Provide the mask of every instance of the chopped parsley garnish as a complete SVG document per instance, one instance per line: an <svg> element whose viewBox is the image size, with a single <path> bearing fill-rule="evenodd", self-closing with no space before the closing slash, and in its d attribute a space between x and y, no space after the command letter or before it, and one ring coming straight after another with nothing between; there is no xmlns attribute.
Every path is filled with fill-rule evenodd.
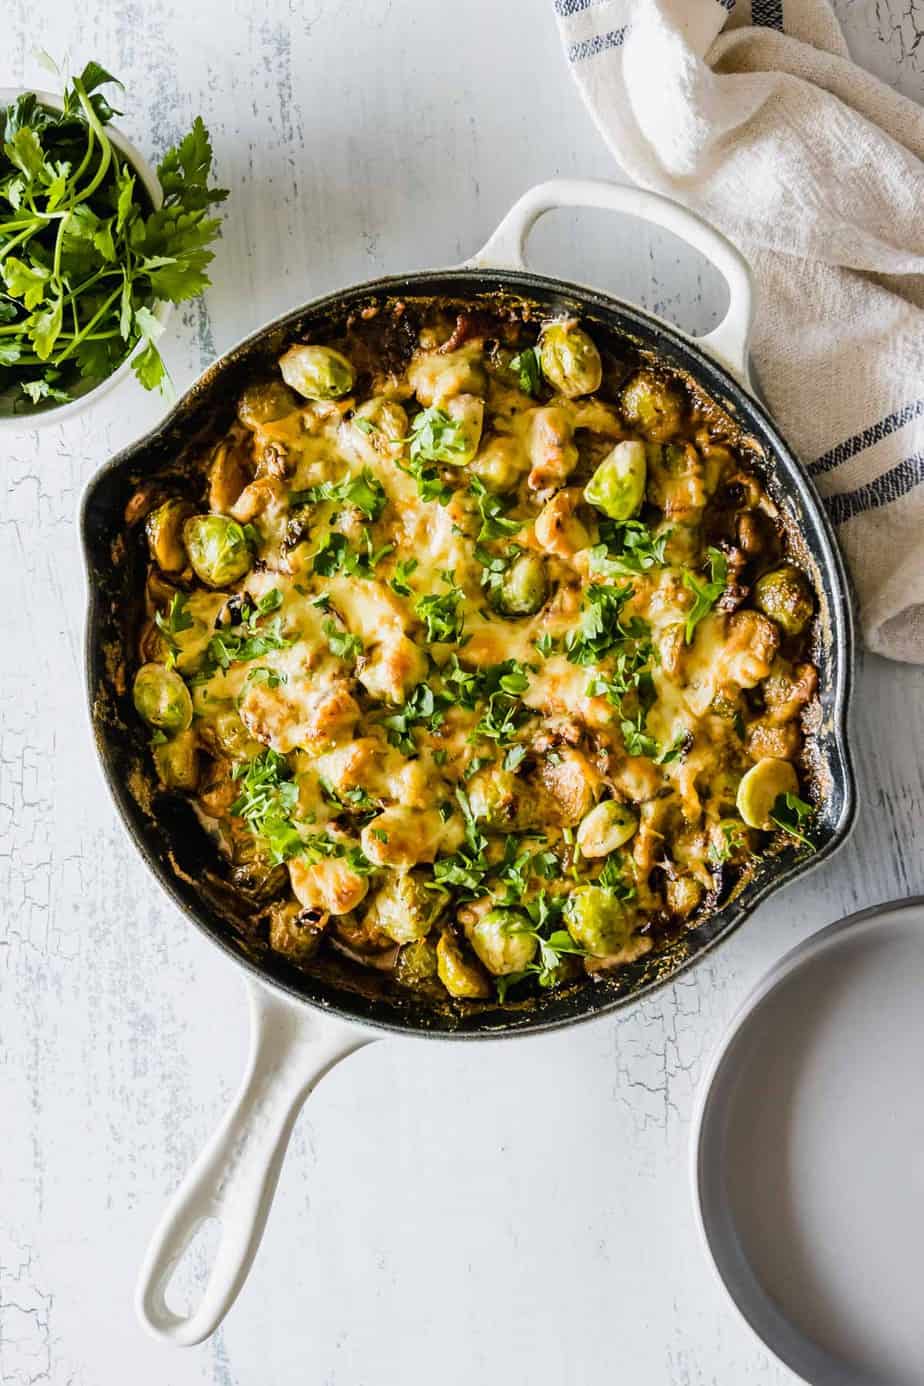
<svg viewBox="0 0 924 1386"><path fill-rule="evenodd" d="M371 531L365 526L362 531L364 550L356 550L351 547L345 535L337 531L330 531L323 536L313 560L313 571L320 576L330 576L340 572L346 575L372 579L377 564L396 548L394 544L387 544L375 550Z"/></svg>
<svg viewBox="0 0 924 1386"><path fill-rule="evenodd" d="M427 684L421 684L416 686L400 709L382 719L390 743L408 755L416 755L417 748L412 732L414 726L421 725L431 732L437 730L444 720L446 710L452 703L452 699L437 693Z"/></svg>
<svg viewBox="0 0 924 1386"><path fill-rule="evenodd" d="M470 490L474 494L481 521L481 525L476 542L480 544L493 539L508 537L520 531L525 522L504 517L508 504L500 497L490 492L479 478L472 476L470 480Z"/></svg>
<svg viewBox="0 0 924 1386"><path fill-rule="evenodd" d="M510 369L516 375L521 391L532 396L537 396L541 383L541 370L539 352L537 347L533 346L523 350L513 357L510 362Z"/></svg>
<svg viewBox="0 0 924 1386"><path fill-rule="evenodd" d="M578 666L595 664L625 639L626 633L620 621L623 608L633 594L633 587L627 583L617 587L604 584L594 584L586 590L579 627L568 632L565 642L567 659Z"/></svg>
<svg viewBox="0 0 924 1386"><path fill-rule="evenodd" d="M387 502L386 493L381 483L368 468L363 468L357 475L344 477L340 482L324 482L304 490L291 492L289 499L290 507L295 508L321 502L343 503L359 509L368 520L373 521L379 518Z"/></svg>
<svg viewBox="0 0 924 1386"><path fill-rule="evenodd" d="M272 862L278 864L301 852L304 844L292 821L291 814L298 801L298 790L285 757L268 748L249 762L232 767L232 778L240 783L240 792L230 809L231 815L243 818L253 834L265 842Z"/></svg>
<svg viewBox="0 0 924 1386"><path fill-rule="evenodd" d="M428 461L456 463L469 452L469 439L463 426L438 407L423 408L410 424L410 458L412 463Z"/></svg>
<svg viewBox="0 0 924 1386"><path fill-rule="evenodd" d="M692 642L696 626L710 611L725 589L727 578L727 561L725 555L719 550L711 546L706 550L710 571L710 581L705 581L688 571L683 572L683 583L695 596L694 604L687 614L685 624L685 639L687 644Z"/></svg>
<svg viewBox="0 0 924 1386"><path fill-rule="evenodd" d="M464 612L460 610L464 595L460 589L453 589L444 594L430 594L420 597L415 604L415 612L426 626L426 638L428 642L457 643L462 639L464 623Z"/></svg>
<svg viewBox="0 0 924 1386"><path fill-rule="evenodd" d="M355 661L363 651L363 643L360 637L343 628L330 619L326 619L322 625L323 632L327 639L329 649L333 655L351 663Z"/></svg>
<svg viewBox="0 0 924 1386"><path fill-rule="evenodd" d="M243 618L240 625L224 627L209 639L202 665L192 679L193 683L200 684L208 680L217 669L225 671L234 663L246 662L274 651L288 648L295 642L282 634L282 617L278 615L267 625L257 625L268 614L279 609L283 595L274 587L256 602L246 594L239 608Z"/></svg>
<svg viewBox="0 0 924 1386"><path fill-rule="evenodd" d="M391 588L399 595L407 597L412 595L412 590L408 583L408 579L418 567L419 563L416 558L400 559L396 564L394 574L389 581Z"/></svg>
<svg viewBox="0 0 924 1386"><path fill-rule="evenodd" d="M665 566L665 550L671 531L667 530L657 536L643 523L631 520L621 522L602 520L600 524L601 542L590 550L589 561L590 570L609 578L630 576L644 573L656 566Z"/></svg>
<svg viewBox="0 0 924 1386"><path fill-rule="evenodd" d="M166 613L157 612L154 617L155 625L162 635L168 648L167 667L173 668L180 647L176 637L183 632L192 628L195 623L187 608L187 596L178 592L172 597Z"/></svg>
<svg viewBox="0 0 924 1386"><path fill-rule="evenodd" d="M263 685L274 689L287 682L287 676L266 666L259 666L248 671L245 681L246 684L254 684Z"/></svg>
<svg viewBox="0 0 924 1386"><path fill-rule="evenodd" d="M816 848L802 830L802 825L813 813L813 806L807 803L794 793L786 792L778 796L774 803L769 820L814 853Z"/></svg>

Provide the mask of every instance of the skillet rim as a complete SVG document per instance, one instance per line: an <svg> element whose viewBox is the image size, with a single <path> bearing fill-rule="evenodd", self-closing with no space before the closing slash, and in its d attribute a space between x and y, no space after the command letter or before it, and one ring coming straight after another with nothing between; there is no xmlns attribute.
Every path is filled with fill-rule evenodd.
<svg viewBox="0 0 924 1386"><path fill-rule="evenodd" d="M281 314L235 343L200 374L154 428L101 464L85 483L77 516L87 594L82 652L88 717L100 769L124 829L153 876L188 920L255 980L297 1003L352 1024L392 1033L438 1040L488 1040L550 1033L621 1010L672 983L727 939L768 897L829 859L848 839L857 815L856 779L850 745L850 705L855 680L856 638L852 587L833 529L813 480L781 435L763 402L691 336L654 314L590 286L528 271L463 266L379 277L332 291ZM575 1013L546 1018L541 1012L513 1012L505 1019L463 1017L455 1028L378 1015L375 1000L363 999L371 1013L358 1013L356 1007L323 997L309 997L285 976L273 975L235 945L230 931L215 928L180 892L178 880L156 856L134 820L139 808L128 790L112 773L94 717L93 651L101 604L92 584L89 514L97 488L112 474L130 466L169 433L184 413L202 402L238 359L306 317L338 311L372 296L425 296L447 292L455 284L475 295L509 292L528 299L530 292L565 298L622 321L611 330L668 342L674 354L686 359L685 371L749 432L755 432L769 442L784 495L797 501L812 520L819 543L811 552L832 590L830 655L833 660L830 747L823 763L842 796L840 814L816 852L745 888L741 897L720 907L729 916L713 937L700 941L669 970L622 994L605 996L600 988L586 987L574 994Z"/></svg>

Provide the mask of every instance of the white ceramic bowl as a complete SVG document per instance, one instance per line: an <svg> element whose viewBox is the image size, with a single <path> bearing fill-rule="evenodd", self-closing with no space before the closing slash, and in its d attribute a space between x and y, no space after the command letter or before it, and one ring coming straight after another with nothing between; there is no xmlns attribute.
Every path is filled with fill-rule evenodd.
<svg viewBox="0 0 924 1386"><path fill-rule="evenodd" d="M50 424L56 424L74 416L96 401L129 373L133 356L144 346L140 342L113 373L98 384L67 403L49 403L18 414L0 412L0 430L27 431ZM162 191L154 169L137 149L117 130L107 125L107 135L113 145L128 162L137 174L155 208L162 204ZM56 110L63 109L61 96L32 88L0 88L0 109L5 108L26 91L32 92L40 103ZM171 303L157 302L152 310L157 320L163 325L169 318L172 307Z"/></svg>
<svg viewBox="0 0 924 1386"><path fill-rule="evenodd" d="M719 1277L746 1321L778 1358L812 1386L919 1386L924 1379L924 1324L920 1301L920 1254L924 1215L924 1108L921 1069L924 1033L921 981L924 970L924 897L863 910L807 939L772 969L734 1020L706 1079L694 1135L694 1195L705 1243Z"/></svg>

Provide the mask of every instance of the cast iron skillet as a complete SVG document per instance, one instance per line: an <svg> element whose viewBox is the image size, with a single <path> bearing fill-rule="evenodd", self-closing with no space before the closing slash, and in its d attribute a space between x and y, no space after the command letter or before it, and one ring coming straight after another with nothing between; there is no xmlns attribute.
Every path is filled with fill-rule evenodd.
<svg viewBox="0 0 924 1386"><path fill-rule="evenodd" d="M725 239L682 207L636 189L603 183L559 182L537 186L519 201L481 253L460 269L419 273L362 284L303 306L251 336L210 367L157 429L104 465L88 486L80 516L90 592L86 645L88 689L95 740L111 792L132 839L157 878L188 917L262 985L251 986L254 1033L248 1077L230 1113L175 1198L153 1240L138 1287L138 1311L151 1332L181 1344L196 1343L213 1331L240 1288L260 1237L292 1122L305 1096L332 1064L374 1037L355 1025L442 1038L499 1037L563 1027L626 1005L677 975L731 933L769 893L829 856L848 834L854 814L854 785L844 730L854 657L851 602L843 564L814 487L752 392L748 378L747 345L752 300L748 266ZM820 798L815 855L807 860L792 849L762 865L739 894L665 952L643 959L612 980L561 990L511 1010L479 1009L464 1015L395 998L347 963L320 976L300 971L229 926L227 901L203 887L214 851L185 806L166 799L147 804L137 770L146 743L116 670L118 653L139 611L142 556L125 539L124 507L140 481L158 471L192 441L225 429L245 382L270 372L285 343L311 334L371 301L397 296L477 298L505 292L537 304L550 316L573 312L593 329L631 340L694 380L740 423L765 456L765 483L785 516L815 583L819 606L819 637L813 656L819 671L820 716L814 742L816 786ZM634 214L673 231L705 253L728 280L731 302L725 321L697 343L649 314L595 291L528 273L523 258L525 239L538 216L557 206L594 206ZM203 1301L188 1317L167 1308L164 1291L201 1218L221 1215L223 1235Z"/></svg>

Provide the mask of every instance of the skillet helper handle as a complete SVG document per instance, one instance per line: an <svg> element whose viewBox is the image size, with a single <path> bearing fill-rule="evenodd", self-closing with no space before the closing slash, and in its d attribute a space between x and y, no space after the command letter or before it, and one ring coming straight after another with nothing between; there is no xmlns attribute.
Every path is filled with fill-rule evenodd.
<svg viewBox="0 0 924 1386"><path fill-rule="evenodd" d="M225 1316L243 1285L260 1242L294 1123L303 1103L320 1080L341 1060L371 1041L368 1033L284 1000L260 984L249 982L251 1039L246 1075L232 1105L170 1202L145 1254L136 1290L136 1310L145 1328L156 1338L180 1346L193 1346L209 1336ZM198 1229L210 1217L220 1222L220 1237L202 1299L188 1314L174 1312L166 1303L166 1289Z"/></svg>
<svg viewBox="0 0 924 1386"><path fill-rule="evenodd" d="M563 208L599 208L636 217L673 233L704 255L725 278L729 291L729 306L723 321L711 332L697 342L749 389L748 347L754 312L754 295L751 271L744 257L724 235L691 210L661 195L634 186L597 180L557 179L537 185L526 192L509 212L485 245L466 265L478 269L504 268L526 270L525 247L530 232L537 220L548 211Z"/></svg>

